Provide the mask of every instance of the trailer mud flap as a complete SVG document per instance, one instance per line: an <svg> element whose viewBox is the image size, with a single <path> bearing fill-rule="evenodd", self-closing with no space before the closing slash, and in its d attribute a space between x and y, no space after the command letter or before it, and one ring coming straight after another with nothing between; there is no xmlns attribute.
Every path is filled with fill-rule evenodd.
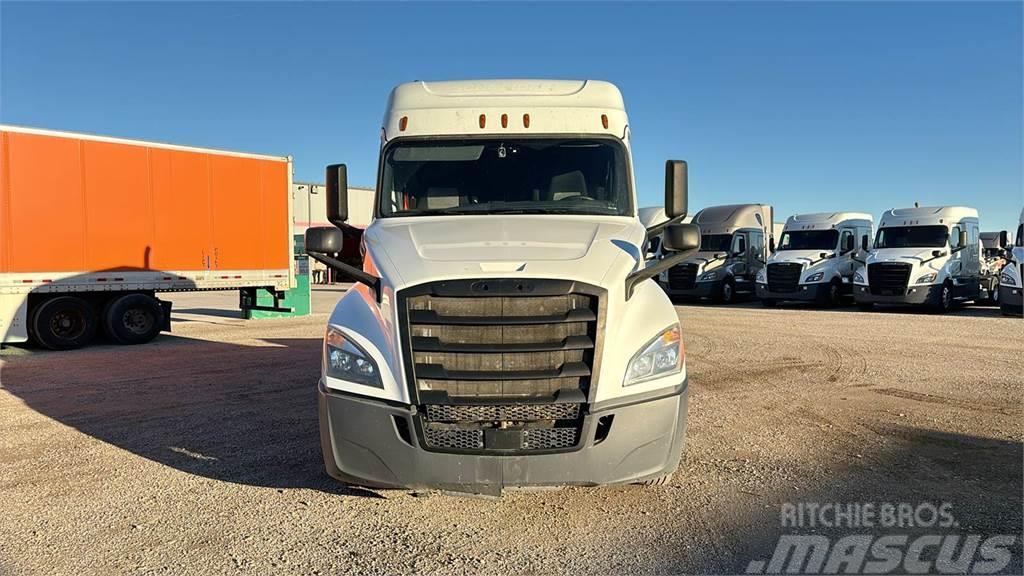
<svg viewBox="0 0 1024 576"><path fill-rule="evenodd" d="M169 301L158 300L157 301L161 307L163 314L163 324L160 330L170 332L171 330L171 316L173 303Z"/></svg>

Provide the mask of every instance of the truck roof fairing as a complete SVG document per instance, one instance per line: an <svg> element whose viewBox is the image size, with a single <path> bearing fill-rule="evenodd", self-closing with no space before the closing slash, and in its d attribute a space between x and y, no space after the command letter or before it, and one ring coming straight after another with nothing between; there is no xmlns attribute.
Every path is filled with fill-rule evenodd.
<svg viewBox="0 0 1024 576"><path fill-rule="evenodd" d="M765 204L737 204L707 207L701 210L694 216L693 222L699 226L703 234L720 234L731 233L738 229L747 228L763 229L767 226L771 227L771 207Z"/></svg>
<svg viewBox="0 0 1024 576"><path fill-rule="evenodd" d="M974 208L959 206L934 206L932 207L897 208L884 212L880 220L880 227L891 226L909 226L947 224L973 218L978 219L978 211Z"/></svg>
<svg viewBox="0 0 1024 576"><path fill-rule="evenodd" d="M785 226L787 230L799 229L803 230L828 229L832 228L844 222L853 222L857 224L870 226L874 220L869 213L853 212L827 212L823 213L799 214L791 216L787 219Z"/></svg>
<svg viewBox="0 0 1024 576"><path fill-rule="evenodd" d="M384 140L406 136L534 134L600 134L625 139L628 123L622 96L618 88L609 82L593 80L560 80L509 79L430 82L419 81L398 85L391 93L383 120Z"/></svg>

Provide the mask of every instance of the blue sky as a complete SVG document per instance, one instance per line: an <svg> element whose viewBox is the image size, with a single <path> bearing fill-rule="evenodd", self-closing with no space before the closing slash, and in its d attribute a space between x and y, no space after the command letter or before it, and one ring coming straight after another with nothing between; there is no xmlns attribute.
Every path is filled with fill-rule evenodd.
<svg viewBox="0 0 1024 576"><path fill-rule="evenodd" d="M641 206L662 201L663 160L678 157L690 161L691 207L738 202L771 202L780 220L790 213L850 209L879 213L886 208L913 204L967 204L980 209L983 229L1014 229L1022 203L1022 6L1021 2L793 3L512 4L200 3L0 3L0 122L294 156L297 179L320 181L327 162L347 162L352 184L373 184L383 108L391 86L408 80L516 77L608 79L622 88L630 117Z"/></svg>

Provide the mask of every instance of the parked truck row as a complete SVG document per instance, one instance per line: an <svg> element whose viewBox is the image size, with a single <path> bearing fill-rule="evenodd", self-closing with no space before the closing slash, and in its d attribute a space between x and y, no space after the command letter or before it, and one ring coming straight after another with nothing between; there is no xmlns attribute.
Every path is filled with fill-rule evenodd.
<svg viewBox="0 0 1024 576"><path fill-rule="evenodd" d="M1008 250L1008 232L981 232L977 209L959 206L914 207L886 210L876 231L871 214L856 212L797 214L788 218L778 239L772 232L771 207L763 204L713 206L700 210L692 220L701 230L699 250L693 257L663 273L658 280L670 297L705 298L717 303L730 303L737 295L753 293L767 308L783 301L806 301L829 307L852 302L866 310L878 304L925 306L944 313L960 302L999 303L1004 314L1020 312L1020 229L1014 250ZM655 249L652 258L660 257Z"/></svg>

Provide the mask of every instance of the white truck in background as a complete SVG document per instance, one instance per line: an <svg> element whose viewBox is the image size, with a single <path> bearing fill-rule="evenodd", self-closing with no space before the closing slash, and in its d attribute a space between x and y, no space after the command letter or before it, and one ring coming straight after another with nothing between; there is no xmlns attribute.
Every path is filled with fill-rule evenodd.
<svg viewBox="0 0 1024 576"><path fill-rule="evenodd" d="M701 244L698 252L680 264L669 269L660 275L659 282L670 297L693 298L709 298L716 303L732 303L740 294L754 294L755 279L770 255L770 245L773 241L773 207L763 204L739 204L708 207L697 212L692 221L701 230Z"/></svg>
<svg viewBox="0 0 1024 576"><path fill-rule="evenodd" d="M358 283L343 295L327 322L318 392L322 452L328 473L341 481L368 486L429 488L499 495L504 486L663 483L679 464L686 426L688 390L680 323L672 303L651 279L697 249L700 230L689 224L665 224L661 248L669 256L647 264L643 253L650 233L638 219L627 118L620 92L611 83L592 81L494 80L404 83L392 91L384 119L374 218L363 234L364 260L360 270L330 257L343 240L339 229L312 228L306 235L309 255L348 274ZM680 220L686 213L686 163L666 162L666 218ZM346 224L346 168L340 164L327 167L327 217L336 227Z"/></svg>
<svg viewBox="0 0 1024 576"><path fill-rule="evenodd" d="M876 304L922 305L940 312L949 311L956 303L978 300L983 296L981 289L982 278L979 222L977 209L960 206L939 206L891 209L882 214L874 244L864 264L858 267L854 274L854 299L862 309L870 309Z"/></svg>
<svg viewBox="0 0 1024 576"><path fill-rule="evenodd" d="M1012 315L1020 317L1024 314L1024 303L1022 303L1022 292L1024 292L1024 209L1022 209L1019 220L1012 249L1007 251L1008 261L1000 272L999 287L999 301L1001 312L1005 315Z"/></svg>
<svg viewBox="0 0 1024 576"><path fill-rule="evenodd" d="M792 215L787 221L774 251L756 278L756 293L763 305L770 307L781 301L810 301L820 305L837 306L853 296L852 281L854 270L867 254L864 248L872 234L873 221L870 214L858 212L835 212Z"/></svg>

